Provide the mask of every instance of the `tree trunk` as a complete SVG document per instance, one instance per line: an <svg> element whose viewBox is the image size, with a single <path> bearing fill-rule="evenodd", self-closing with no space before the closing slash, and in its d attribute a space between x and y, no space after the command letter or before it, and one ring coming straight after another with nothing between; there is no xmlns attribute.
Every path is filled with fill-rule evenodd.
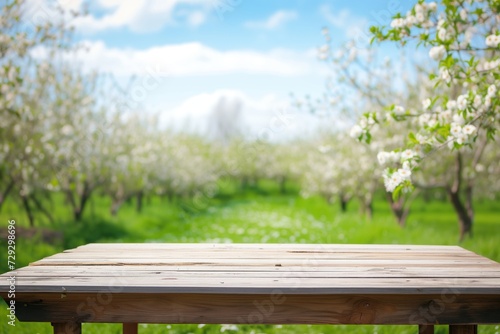
<svg viewBox="0 0 500 334"><path fill-rule="evenodd" d="M373 203L372 199L368 199L370 200L365 200L363 203L364 208L364 212L369 220L372 220L373 216Z"/></svg>
<svg viewBox="0 0 500 334"><path fill-rule="evenodd" d="M457 215L460 228L460 234L459 241L462 242L467 234L472 235L473 216L472 207L472 203L468 204L470 211L466 207L463 203L460 197L460 193L462 178L462 173L463 167L462 156L460 152L458 152L456 158L455 163L455 178L452 186L447 188L448 195ZM469 196L469 200L472 201L472 184L469 184L466 191L466 196Z"/></svg>
<svg viewBox="0 0 500 334"><path fill-rule="evenodd" d="M279 186L280 192L281 194L285 194L286 192L286 178L287 177L283 176L279 178Z"/></svg>
<svg viewBox="0 0 500 334"><path fill-rule="evenodd" d="M79 204L74 206L74 211L73 209L74 217L75 221L79 222L82 219L84 210L89 199L92 191L88 183L84 181L83 188L83 189L80 195Z"/></svg>
<svg viewBox="0 0 500 334"><path fill-rule="evenodd" d="M31 198L34 203L39 210L47 217L51 224L55 223L54 222L54 220L52 216L49 211L45 208L35 195L32 195Z"/></svg>
<svg viewBox="0 0 500 334"><path fill-rule="evenodd" d="M472 222L473 225L474 221L474 216L473 197L473 186L472 182L469 182L465 190L466 202L465 204L468 215L470 218ZM471 237L472 235L472 230L471 232Z"/></svg>
<svg viewBox="0 0 500 334"><path fill-rule="evenodd" d="M110 213L113 217L117 215L118 212L124 201L122 198L113 198L112 203L110 209Z"/></svg>
<svg viewBox="0 0 500 334"><path fill-rule="evenodd" d="M396 201L394 201L391 193L387 193L387 198L390 205L391 210L394 215L396 219L398 224L402 227L406 226L406 221L409 214L409 206L405 206L405 202L403 197L401 197Z"/></svg>
<svg viewBox="0 0 500 334"><path fill-rule="evenodd" d="M142 212L143 202L143 198L144 194L142 190L136 194L136 211L137 213L141 213Z"/></svg>
<svg viewBox="0 0 500 334"><path fill-rule="evenodd" d="M341 212L343 213L347 212L348 199L344 196L343 195L339 195L339 200Z"/></svg>
<svg viewBox="0 0 500 334"><path fill-rule="evenodd" d="M6 190L1 193L0 194L0 211L2 207L5 200L10 192L13 188L15 183L14 182L12 179L7 185Z"/></svg>
<svg viewBox="0 0 500 334"><path fill-rule="evenodd" d="M27 214L30 226L30 227L34 227L34 218L33 213L28 201L28 197L23 195L22 194L21 198L23 205L24 208Z"/></svg>
<svg viewBox="0 0 500 334"><path fill-rule="evenodd" d="M459 193L454 191L450 188L448 191L448 194L457 215L460 228L460 236L459 241L462 242L467 234L472 235L472 227L473 223L472 218L463 204L460 198Z"/></svg>

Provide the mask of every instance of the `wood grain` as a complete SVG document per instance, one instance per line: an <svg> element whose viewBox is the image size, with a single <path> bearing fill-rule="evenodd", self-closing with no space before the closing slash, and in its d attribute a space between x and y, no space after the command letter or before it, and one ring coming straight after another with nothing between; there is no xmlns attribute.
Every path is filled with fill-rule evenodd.
<svg viewBox="0 0 500 334"><path fill-rule="evenodd" d="M82 332L81 325L80 323L70 322L63 323L57 322L59 323L52 323L53 329L53 333L56 334L81 334Z"/></svg>
<svg viewBox="0 0 500 334"><path fill-rule="evenodd" d="M272 294L253 295L245 294L145 294L68 294L64 299L58 294L18 294L16 313L21 321L47 321L46 319L58 319L62 321L123 323L123 322L185 324L194 323L275 324L437 324L498 323L500 311L500 298L481 295L418 295L410 297L403 295L309 295L288 295L276 289Z"/></svg>

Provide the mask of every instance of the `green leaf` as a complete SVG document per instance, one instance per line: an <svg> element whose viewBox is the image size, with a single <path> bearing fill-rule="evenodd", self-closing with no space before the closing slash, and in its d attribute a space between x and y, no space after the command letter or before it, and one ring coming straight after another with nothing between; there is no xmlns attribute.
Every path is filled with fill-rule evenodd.
<svg viewBox="0 0 500 334"><path fill-rule="evenodd" d="M400 185L396 187L392 193L392 197L394 201L396 201L400 198L402 189L403 189L403 185Z"/></svg>
<svg viewBox="0 0 500 334"><path fill-rule="evenodd" d="M415 134L412 132L410 132L408 136L409 139L411 143L415 144L419 144L419 142L416 138Z"/></svg>
<svg viewBox="0 0 500 334"><path fill-rule="evenodd" d="M369 144L371 143L372 137L370 133L368 131L365 136L366 138L366 143Z"/></svg>

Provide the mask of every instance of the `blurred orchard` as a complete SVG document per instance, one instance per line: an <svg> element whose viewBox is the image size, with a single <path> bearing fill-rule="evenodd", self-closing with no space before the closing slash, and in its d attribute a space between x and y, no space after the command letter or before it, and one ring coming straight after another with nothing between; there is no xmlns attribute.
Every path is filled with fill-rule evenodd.
<svg viewBox="0 0 500 334"><path fill-rule="evenodd" d="M72 41L69 22L75 13L64 13L58 22L26 23L22 18L25 2L18 0L3 6L0 24L0 206L9 198L25 211L31 225L35 224L38 213L53 222L50 204L56 194L64 197L63 203L71 209L75 221L80 221L93 195L111 198L110 213L116 214L124 202L134 199L140 212L144 197L161 196L170 201L181 200L198 210L217 194L222 183L233 182L243 189L264 179L275 180L284 193L290 185L299 186L301 196L320 196L345 211L351 201L358 201L361 213L370 217L375 214L372 203L377 197L386 200L398 224L405 225L412 200L419 195L427 199L446 198L457 214L461 239L472 232L474 217L474 201L482 198L497 199L500 193L500 153L497 131L500 120L500 103L498 98L500 86L500 3L496 0L473 1L445 0L438 4L420 1L407 13L397 15L388 27L372 27L373 41L371 49L359 48L354 42L337 46L324 28L325 45L319 48L319 59L329 64L337 79L328 82L322 97L314 100L294 97L290 104L299 112L316 112L337 113L350 127L340 126L312 137L279 142L259 138L251 140L236 133L222 134L224 141L160 128L158 119L126 104L128 96L106 75L85 72L66 59L78 48ZM378 43L397 43L408 54L423 49L428 57L420 62L381 60Z"/></svg>

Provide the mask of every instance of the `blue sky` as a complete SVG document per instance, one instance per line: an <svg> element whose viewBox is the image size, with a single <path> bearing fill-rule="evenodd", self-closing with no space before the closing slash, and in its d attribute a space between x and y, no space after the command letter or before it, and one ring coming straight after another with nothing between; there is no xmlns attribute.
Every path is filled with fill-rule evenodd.
<svg viewBox="0 0 500 334"><path fill-rule="evenodd" d="M87 44L90 51L80 56L80 60L86 66L112 73L123 82L131 75L137 76L135 90L130 92L130 104L161 115L162 124L176 126L180 124L204 131L215 107L223 100L227 106L236 106L239 121L245 130L255 135L280 112L293 113L289 110L290 94L319 96L323 93L326 76L332 75L326 65L316 59L316 49L323 44L322 27L329 27L335 44L339 45L351 38L368 41L367 27L371 24L389 24L391 16L398 11L406 12L414 1L402 0L334 0L330 1L300 0L118 0L94 0L87 3L90 14L73 22L77 29L77 38ZM319 121L310 115L294 113L294 123L288 126L289 135L312 132L318 124L325 124L324 120ZM61 5L71 8L82 8L83 0L60 0ZM395 53L388 48L388 54Z"/></svg>

